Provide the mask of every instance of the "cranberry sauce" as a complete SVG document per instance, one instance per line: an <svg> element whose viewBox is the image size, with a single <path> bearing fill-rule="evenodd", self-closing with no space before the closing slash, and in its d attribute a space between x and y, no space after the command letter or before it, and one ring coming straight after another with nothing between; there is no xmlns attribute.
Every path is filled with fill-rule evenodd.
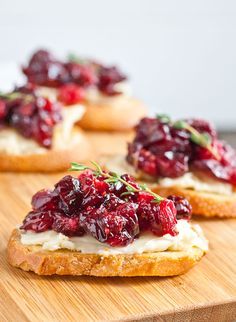
<svg viewBox="0 0 236 322"><path fill-rule="evenodd" d="M96 87L99 91L108 96L120 94L115 88L116 84L126 79L126 76L121 73L115 66L109 67L94 62L90 60L82 61L75 60L71 61L61 61L55 58L52 54L45 50L39 50L33 54L27 66L22 69L29 82L42 86L45 86L59 88L66 84L77 86L77 93L79 90L82 92L89 87L92 86ZM73 94L73 102L76 96L77 98L77 102L81 100L81 94L77 94ZM68 103L68 95L65 102ZM63 93L61 97L65 97ZM75 91L75 87L74 87L73 91Z"/></svg>
<svg viewBox="0 0 236 322"><path fill-rule="evenodd" d="M15 129L23 136L27 138L32 138L42 146L50 149L52 143L53 129L56 124L62 120L61 107L59 103L53 103L48 99L37 95L30 84L25 87L20 88L10 94L2 95L0 97L0 128L3 127L8 126Z"/></svg>
<svg viewBox="0 0 236 322"><path fill-rule="evenodd" d="M159 197L158 201L151 193L142 190L132 177L126 175L120 176L123 181L107 182L104 175L96 175L96 173L90 170L86 170L80 174L78 178L67 175L58 182L53 190L42 190L35 194L32 199L32 211L27 215L22 224L21 229L37 232L43 232L49 230L53 230L68 236L81 236L84 234L89 234L101 242L105 242L112 246L124 246L130 243L143 231L149 231L158 236L163 236L164 234L177 235L176 228L177 219L190 219L191 213L191 207L187 200L173 196L166 199ZM135 192L129 193L126 183L135 188Z"/></svg>
<svg viewBox="0 0 236 322"><path fill-rule="evenodd" d="M230 146L223 141L219 140L215 129L211 124L206 121L198 119L191 119L180 121L173 123L167 117L147 118L142 119L136 128L136 135L133 141L128 147L127 161L143 172L155 178L167 177L172 178L180 177L189 171L201 172L205 174L236 186L236 151Z"/></svg>

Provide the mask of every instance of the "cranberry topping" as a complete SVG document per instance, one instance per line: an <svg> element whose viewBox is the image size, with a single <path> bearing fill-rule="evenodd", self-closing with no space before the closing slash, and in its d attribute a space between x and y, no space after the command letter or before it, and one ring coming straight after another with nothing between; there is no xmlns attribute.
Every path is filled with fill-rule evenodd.
<svg viewBox="0 0 236 322"><path fill-rule="evenodd" d="M43 147L50 148L52 143L53 129L56 124L62 120L61 107L59 103L53 103L48 99L37 95L28 87L20 88L10 94L4 95L0 99L0 126L8 126L17 130L22 136L33 139Z"/></svg>
<svg viewBox="0 0 236 322"><path fill-rule="evenodd" d="M176 214L177 219L183 219L190 220L192 212L192 207L187 199L184 198L179 196L171 195L167 197L169 198L168 199L173 201L177 212L177 216Z"/></svg>
<svg viewBox="0 0 236 322"><path fill-rule="evenodd" d="M151 230L156 236L161 236L165 234L169 234L173 236L176 235L175 227L177 222L176 217L176 210L173 202L169 200L164 200L159 203L154 202L154 197L144 192L139 194L138 201L138 213L139 223L141 230Z"/></svg>
<svg viewBox="0 0 236 322"><path fill-rule="evenodd" d="M22 228L26 230L31 230L37 232L43 232L52 229L53 219L53 215L52 217L51 211L31 211L26 217L23 222Z"/></svg>
<svg viewBox="0 0 236 322"><path fill-rule="evenodd" d="M99 70L98 77L98 89L104 94L109 96L112 95L116 95L121 93L119 91L115 89L114 85L125 80L126 80L126 76L121 74L120 72L115 66L111 67L106 67L102 66Z"/></svg>
<svg viewBox="0 0 236 322"><path fill-rule="evenodd" d="M78 86L79 85L71 84L65 84L59 88L59 92L58 97L59 101L60 101L66 105L69 105L77 103L82 101L85 97L85 92L83 88Z"/></svg>
<svg viewBox="0 0 236 322"><path fill-rule="evenodd" d="M70 87L63 88L60 92L59 98L65 103L72 104L81 101L84 97L84 93L82 90L91 86L95 87L104 94L110 96L120 94L120 92L116 90L115 85L127 78L115 67L107 67L89 60L78 62L80 61L61 61L52 56L48 51L43 50L39 50L33 54L27 66L22 69L29 82L42 86L54 87L59 88L67 84L73 84L79 86L77 89Z"/></svg>
<svg viewBox="0 0 236 322"><path fill-rule="evenodd" d="M22 229L38 232L46 231L51 229L68 236L80 236L86 233L92 236L101 242L105 242L112 246L123 246L127 245L137 238L142 231L150 231L158 236L162 236L166 234L176 235L176 214L180 218L185 218L189 219L186 208L191 207L182 199L179 201L173 197L173 201L169 199L164 199L148 191L144 191L135 181L132 177L126 174L116 181L117 177L104 172L100 176L96 172L88 169L81 173L78 178L67 175L58 182L53 190L42 190L35 194L32 199L32 206L33 210L26 217L21 228ZM181 204L181 216L178 212ZM108 177L113 178L109 183Z"/></svg>
<svg viewBox="0 0 236 322"><path fill-rule="evenodd" d="M142 119L136 128L136 135L133 141L128 147L127 161L143 172L155 178L166 177L175 178L181 176L190 170L197 171L224 181L236 185L236 151L224 142L219 140L217 136L216 131L211 124L206 121L198 119L191 119L174 123L165 118L158 117L156 118L146 118ZM175 123L184 122L186 127L179 128Z"/></svg>

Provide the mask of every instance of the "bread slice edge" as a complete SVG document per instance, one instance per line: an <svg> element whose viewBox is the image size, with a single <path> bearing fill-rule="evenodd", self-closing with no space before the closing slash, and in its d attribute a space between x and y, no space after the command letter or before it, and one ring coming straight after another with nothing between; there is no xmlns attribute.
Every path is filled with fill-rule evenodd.
<svg viewBox="0 0 236 322"><path fill-rule="evenodd" d="M128 254L110 255L106 256L99 254L87 254L76 251L64 250L49 251L43 250L41 246L31 246L23 245L20 240L20 231L16 228L12 233L8 244L7 253L8 261L12 266L20 268L25 271L32 271L39 275L85 275L105 277L110 276L171 276L183 274L196 264L204 255L204 251L198 248L194 247L186 251L171 251L157 252L138 254Z"/></svg>

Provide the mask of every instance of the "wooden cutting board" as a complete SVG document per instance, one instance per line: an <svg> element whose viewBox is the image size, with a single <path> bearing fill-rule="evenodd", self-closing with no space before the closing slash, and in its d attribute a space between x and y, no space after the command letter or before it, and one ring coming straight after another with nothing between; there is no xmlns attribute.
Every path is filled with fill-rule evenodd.
<svg viewBox="0 0 236 322"><path fill-rule="evenodd" d="M236 220L216 220L197 219L201 224L210 243L210 251L192 270L182 276L169 278L142 277L136 278L105 278L83 277L40 277L32 273L28 273L9 266L6 260L6 244L12 229L19 224L29 209L31 196L39 189L52 186L55 181L60 178L62 174L51 175L19 174L0 174L0 273L0 321L14 322L35 321L92 321L97 320L136 321L141 319L147 321L231 321L236 318Z"/></svg>

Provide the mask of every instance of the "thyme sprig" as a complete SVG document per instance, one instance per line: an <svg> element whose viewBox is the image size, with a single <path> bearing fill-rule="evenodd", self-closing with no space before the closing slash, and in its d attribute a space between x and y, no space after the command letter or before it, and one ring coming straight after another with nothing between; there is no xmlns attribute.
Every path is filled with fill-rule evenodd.
<svg viewBox="0 0 236 322"><path fill-rule="evenodd" d="M190 140L196 144L209 150L214 156L217 160L220 160L220 157L217 151L213 148L211 144L212 142L210 135L207 133L201 133L199 132L193 127L186 122L181 120L180 120L173 123L173 127L177 129L183 129L187 130L190 134Z"/></svg>
<svg viewBox="0 0 236 322"><path fill-rule="evenodd" d="M10 101L18 99L22 99L27 103L28 103L32 101L33 101L34 97L32 94L20 93L22 92L14 91L16 92L6 93L0 93L0 99L4 99Z"/></svg>
<svg viewBox="0 0 236 322"><path fill-rule="evenodd" d="M138 188L135 187L124 179L118 174L114 172L106 172L102 170L101 166L97 163L93 161L91 161L91 162L94 167L94 169L85 165L79 164L75 162L72 162L69 171L83 171L88 169L91 170L96 177L101 176L105 178L104 182L116 184L119 182L123 183L126 187L127 188L127 192L122 193L122 196L145 191L154 197L153 202L157 202L158 203L164 199L165 198L163 198L152 191L144 184L137 184Z"/></svg>
<svg viewBox="0 0 236 322"><path fill-rule="evenodd" d="M190 140L194 143L198 145L207 149L208 149L217 160L220 160L220 156L216 150L212 147L212 140L209 134L207 133L201 133L199 132L193 127L185 121L181 120L175 121L177 122L172 123L171 120L168 115L164 114L157 114L156 116L161 122L170 124L176 129L183 129L187 130L190 134Z"/></svg>

